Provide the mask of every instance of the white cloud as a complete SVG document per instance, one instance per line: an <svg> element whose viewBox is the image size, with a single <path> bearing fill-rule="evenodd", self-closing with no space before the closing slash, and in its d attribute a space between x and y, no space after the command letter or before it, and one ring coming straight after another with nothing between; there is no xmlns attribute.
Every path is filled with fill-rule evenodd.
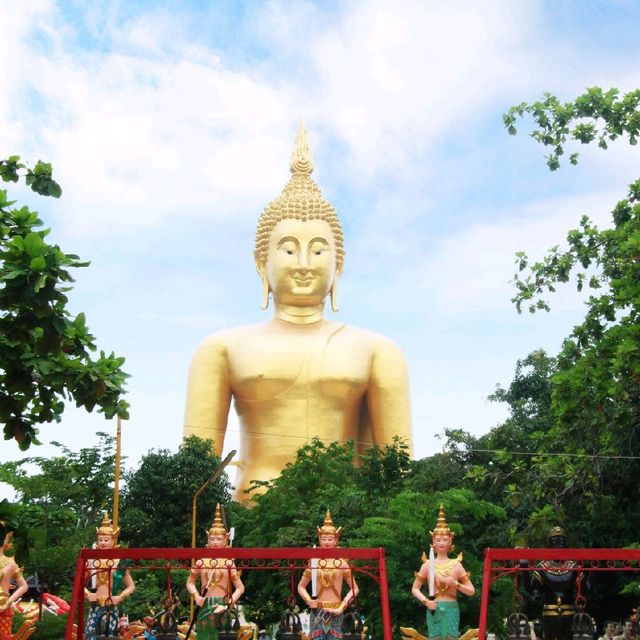
<svg viewBox="0 0 640 640"><path fill-rule="evenodd" d="M586 213L596 224L603 226L609 223L611 208L620 196L620 192L608 191L587 194L582 196L558 197L535 202L509 214L505 213L492 222L475 224L452 235L439 244L435 253L426 258L423 267L423 286L433 294L433 299L440 313L455 314L479 311L506 311L511 305L510 300L516 290L510 282L518 267L514 264L516 251L525 251L532 261L541 260L553 244L563 246L568 229L577 228L581 216ZM574 309L580 306L584 297L574 293L574 284L559 285L560 295L547 295L553 308Z"/></svg>

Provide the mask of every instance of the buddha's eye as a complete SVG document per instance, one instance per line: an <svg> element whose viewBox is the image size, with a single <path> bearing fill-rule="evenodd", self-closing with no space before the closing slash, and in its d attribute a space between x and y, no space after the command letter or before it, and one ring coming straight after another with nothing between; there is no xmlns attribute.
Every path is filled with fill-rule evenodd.
<svg viewBox="0 0 640 640"><path fill-rule="evenodd" d="M286 251L288 255L293 255L294 253L294 251L290 249L287 249Z"/></svg>

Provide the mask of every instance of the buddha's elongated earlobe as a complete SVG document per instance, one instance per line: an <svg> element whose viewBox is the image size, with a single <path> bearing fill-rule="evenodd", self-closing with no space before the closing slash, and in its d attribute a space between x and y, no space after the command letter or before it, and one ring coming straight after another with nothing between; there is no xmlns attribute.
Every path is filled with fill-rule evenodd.
<svg viewBox="0 0 640 640"><path fill-rule="evenodd" d="M338 278L335 278L330 291L331 307L333 312L339 312L338 302L337 291L337 286Z"/></svg>
<svg viewBox="0 0 640 640"><path fill-rule="evenodd" d="M267 310L269 305L270 289L268 281L266 277L262 277L262 301L261 310Z"/></svg>

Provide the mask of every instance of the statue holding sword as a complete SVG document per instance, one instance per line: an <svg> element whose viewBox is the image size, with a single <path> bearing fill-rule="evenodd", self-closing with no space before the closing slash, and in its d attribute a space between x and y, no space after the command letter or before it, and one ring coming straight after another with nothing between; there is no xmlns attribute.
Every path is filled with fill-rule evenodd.
<svg viewBox="0 0 640 640"><path fill-rule="evenodd" d="M322 527L317 527L320 549L336 549L337 558L312 559L298 584L298 592L311 611L309 640L340 640L342 636L342 627L345 610L358 594L359 590L349 563L338 556L340 550L337 550L341 529L334 526L330 512L327 510ZM343 599L342 591L345 584L349 588ZM307 587L311 582L312 594L308 593Z"/></svg>
<svg viewBox="0 0 640 640"><path fill-rule="evenodd" d="M432 540L428 561L423 553L423 563L419 571L415 575L412 591L413 596L428 609L426 617L429 640L456 640L459 635L459 610L457 600L458 591L470 597L476 592L470 578L470 574L463 568L461 552L456 558L449 558L449 554L454 548L452 544L454 533L449 529L443 505L441 503L436 528L431 533ZM422 593L422 586L426 581L428 585L428 597Z"/></svg>

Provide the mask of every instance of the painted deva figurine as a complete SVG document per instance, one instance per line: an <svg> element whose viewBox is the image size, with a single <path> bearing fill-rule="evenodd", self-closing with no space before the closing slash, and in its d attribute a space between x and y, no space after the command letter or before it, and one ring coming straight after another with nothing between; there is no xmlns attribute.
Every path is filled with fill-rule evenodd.
<svg viewBox="0 0 640 640"><path fill-rule="evenodd" d="M186 585L186 589L194 598L198 608L197 617L196 634L198 640L217 640L220 627L220 617L229 608L233 607L237 603L244 592L244 586L241 580L240 573L236 568L233 560L228 558L204 558L196 562L190 572ZM213 523L208 532L207 548L218 549L228 546L229 535L223 523L220 504L217 504ZM199 576L201 581L202 590L199 594L196 582Z"/></svg>
<svg viewBox="0 0 640 640"><path fill-rule="evenodd" d="M9 528L8 524L0 520L0 538L2 542L0 546L0 640L11 640L12 634L13 609L16 603L27 590L28 586L20 568L16 563L13 557L5 555L5 551L9 551L12 546L13 533ZM16 583L16 588L10 593L12 580Z"/></svg>
<svg viewBox="0 0 640 640"><path fill-rule="evenodd" d="M102 635L100 628L104 628L104 635L113 636L117 634L119 618L119 606L121 602L135 591L135 584L127 568L121 564L118 559L98 559L92 561L92 566L88 569L85 584L90 583L96 590L91 590L85 586L85 597L90 603L85 629L85 640L95 640L97 635ZM103 550L115 548L120 528L114 529L106 511L102 521L96 532L96 549Z"/></svg>
<svg viewBox="0 0 640 640"><path fill-rule="evenodd" d="M448 527L443 506L441 503L436 528L430 533L432 538L430 558L428 561L423 554L423 563L415 578L412 588L412 595L428 609L426 616L428 635L429 639L454 640L459 637L459 610L457 600L458 591L468 596L472 596L476 592L469 576L462 564L462 552L455 559L450 559L448 555L455 548L452 544L454 534ZM426 581L428 585L429 598L422 593L422 586ZM433 568L429 565L433 561Z"/></svg>
<svg viewBox="0 0 640 640"><path fill-rule="evenodd" d="M342 638L342 631L344 612L350 603L358 595L359 590L352 572L346 560L338 558L329 558L317 560L317 566L313 567L313 559L311 569L307 568L298 584L298 592L311 611L309 640L333 640ZM317 528L320 548L325 549L337 548L342 528L335 529L329 509L327 510L322 527ZM341 595L345 579L349 590L343 599ZM307 587L311 581L313 598L308 594Z"/></svg>

